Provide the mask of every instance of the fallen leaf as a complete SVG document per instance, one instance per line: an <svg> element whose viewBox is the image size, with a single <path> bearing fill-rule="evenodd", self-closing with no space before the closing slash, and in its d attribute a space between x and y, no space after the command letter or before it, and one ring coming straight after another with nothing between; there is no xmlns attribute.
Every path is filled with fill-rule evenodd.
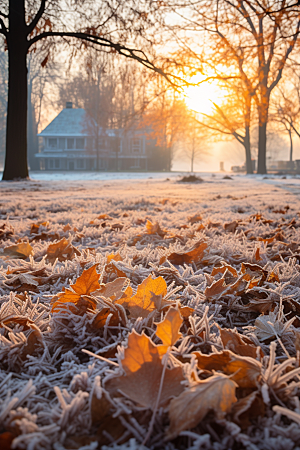
<svg viewBox="0 0 300 450"><path fill-rule="evenodd" d="M245 336L241 336L240 334L229 329L219 327L220 335L224 348L228 349L237 354L241 356L247 356L251 357L255 359L257 358L257 347L250 339ZM259 349L259 353L262 358L265 355L260 347Z"/></svg>
<svg viewBox="0 0 300 450"><path fill-rule="evenodd" d="M211 298L219 295L226 290L227 287L225 282L224 278L220 278L220 279L216 281L210 286L206 288L204 293L206 297L207 298Z"/></svg>
<svg viewBox="0 0 300 450"><path fill-rule="evenodd" d="M62 304L71 302L76 305L80 299L84 295L88 295L100 288L99 287L99 281L100 275L96 271L97 264L88 269L89 270L84 270L81 276L77 279L75 284L71 284L70 289L66 289L65 291L58 294L52 299L52 313L56 310L59 305L62 306Z"/></svg>
<svg viewBox="0 0 300 450"><path fill-rule="evenodd" d="M179 331L182 324L183 320L178 310L178 309L171 307L168 311L163 321L157 324L156 334L161 340L165 346L172 346L180 339L182 335Z"/></svg>
<svg viewBox="0 0 300 450"><path fill-rule="evenodd" d="M272 312L269 313L271 314L259 316L255 321L255 333L259 340L263 342L268 341L281 336L282 332L284 328L284 324L280 321L276 320L276 314Z"/></svg>
<svg viewBox="0 0 300 450"><path fill-rule="evenodd" d="M232 412L235 423L236 422L244 429L248 428L251 424L251 419L257 419L257 417L263 416L265 412L265 405L259 391L255 391L244 397L240 399L233 405Z"/></svg>
<svg viewBox="0 0 300 450"><path fill-rule="evenodd" d="M219 374L199 382L183 392L176 398L171 401L169 409L170 426L167 432L167 439L171 440L178 436L183 431L193 428L198 425L210 410L214 411L218 418L222 418L226 412L230 410L232 406L237 400L235 395L236 383L226 376Z"/></svg>
<svg viewBox="0 0 300 450"><path fill-rule="evenodd" d="M1 450L11 450L12 448L12 443L15 437L17 436L12 433L7 431L0 433L0 446Z"/></svg>
<svg viewBox="0 0 300 450"><path fill-rule="evenodd" d="M109 321L109 325L112 326L116 326L120 323L120 319L117 311L113 311L111 308L107 307L108 308L102 308L100 312L97 313L93 319L92 324L92 328L96 330L98 330L104 327L107 321L109 315L111 314L111 317Z"/></svg>
<svg viewBox="0 0 300 450"><path fill-rule="evenodd" d="M106 256L107 264L108 264L112 261L123 261L123 259L119 253L116 254L112 253Z"/></svg>
<svg viewBox="0 0 300 450"><path fill-rule="evenodd" d="M146 318L148 314L157 308L157 304L158 300L162 307L162 301L163 297L167 294L167 286L165 280L161 276L157 278L152 279L150 274L149 277L143 281L139 286L138 284L137 293L133 296L129 297L127 294L123 297L115 302L118 304L121 304L124 308L129 310L130 314L130 317L135 318L141 317ZM128 293L130 296L130 289Z"/></svg>
<svg viewBox="0 0 300 450"><path fill-rule="evenodd" d="M4 255L10 258L11 259L25 259L31 255L32 255L33 251L33 249L31 245L27 242L28 243L21 243L4 248Z"/></svg>
<svg viewBox="0 0 300 450"><path fill-rule="evenodd" d="M30 234L37 234L39 233L39 229L40 227L47 228L49 227L49 222L45 221L44 222L32 223L31 226L30 230Z"/></svg>
<svg viewBox="0 0 300 450"><path fill-rule="evenodd" d="M27 355L32 355L38 350L42 350L44 347L43 337L41 332L39 328L34 324L30 324L31 331L27 337L27 341L25 345L22 348L21 353L21 357L24 361L27 357Z"/></svg>
<svg viewBox="0 0 300 450"><path fill-rule="evenodd" d="M201 215L199 214L195 214L197 215L191 216L188 218L188 222L193 225L194 224L198 222L201 222L203 220Z"/></svg>
<svg viewBox="0 0 300 450"><path fill-rule="evenodd" d="M257 261L261 261L262 259L260 256L260 249L259 246L256 250L255 255L255 260Z"/></svg>
<svg viewBox="0 0 300 450"><path fill-rule="evenodd" d="M114 378L110 378L104 385L112 397L118 395L119 390L133 401L139 405L149 408L153 410L156 404L163 372L162 355L165 351L164 346L156 346L146 334L139 335L134 331L128 335L128 345L124 352L124 358L121 363L125 374ZM158 407L165 407L173 396L177 396L183 391L183 387L181 383L184 379L182 371L182 367L176 367L172 369L166 368Z"/></svg>
<svg viewBox="0 0 300 450"><path fill-rule="evenodd" d="M193 246L192 249L186 252L175 252L166 257L173 264L179 265L195 263L200 262L204 254L205 249L208 247L208 244L200 241Z"/></svg>
<svg viewBox="0 0 300 450"><path fill-rule="evenodd" d="M146 224L147 234L157 234L161 237L164 237L167 233L167 231L163 230L157 222L153 224L150 220L147 220Z"/></svg>
<svg viewBox="0 0 300 450"><path fill-rule="evenodd" d="M223 263L222 266L218 267L214 267L211 273L211 276L215 276L216 274L220 273L224 274L227 270L228 271L235 277L238 277L238 274L235 268L230 265L226 264Z"/></svg>
<svg viewBox="0 0 300 450"><path fill-rule="evenodd" d="M129 283L130 281L128 278L124 277L119 277L121 278L117 278L113 281L104 285L94 293L94 296L98 297L98 295L102 296L106 298L110 298L113 301L120 299L124 293L123 290L125 285Z"/></svg>
<svg viewBox="0 0 300 450"><path fill-rule="evenodd" d="M206 355L199 352L194 352L198 362L198 368L202 370L214 371L219 370L227 375L231 375L231 379L235 381L240 387L247 388L251 388L256 387L261 375L261 370L262 366L260 362L252 358L240 356L235 354L229 350L225 350L220 353L213 353L209 355Z"/></svg>
<svg viewBox="0 0 300 450"><path fill-rule="evenodd" d="M225 231L234 233L239 224L237 221L232 221L234 222L226 223L225 222L224 227Z"/></svg>
<svg viewBox="0 0 300 450"><path fill-rule="evenodd" d="M81 252L69 242L66 238L62 238L61 240L56 243L52 244L49 245L47 249L47 258L49 262L54 263L57 258L60 262L62 262L67 260L71 260L76 256L74 255L80 256Z"/></svg>

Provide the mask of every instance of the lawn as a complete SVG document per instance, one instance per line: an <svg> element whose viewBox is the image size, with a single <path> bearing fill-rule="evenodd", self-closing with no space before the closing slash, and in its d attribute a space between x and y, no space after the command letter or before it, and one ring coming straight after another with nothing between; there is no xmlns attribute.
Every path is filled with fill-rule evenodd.
<svg viewBox="0 0 300 450"><path fill-rule="evenodd" d="M299 368L300 334L300 178L230 176L225 180L221 174L203 175L201 183L180 183L178 176L168 174L140 177L107 176L103 179L50 177L32 181L0 183L0 449L48 450L113 448L118 449L218 450L233 449L297 449L300 437Z"/></svg>

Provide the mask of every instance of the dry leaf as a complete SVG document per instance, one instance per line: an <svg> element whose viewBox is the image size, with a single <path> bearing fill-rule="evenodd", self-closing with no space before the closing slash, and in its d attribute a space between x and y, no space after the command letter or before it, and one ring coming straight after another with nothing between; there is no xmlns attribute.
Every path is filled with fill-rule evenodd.
<svg viewBox="0 0 300 450"><path fill-rule="evenodd" d="M111 317L109 321L109 325L112 326L116 326L120 323L120 319L118 314L117 311L113 311L109 307L101 309L101 311L97 313L93 319L92 324L92 328L96 330L98 330L104 327L108 318L108 317L111 313Z"/></svg>
<svg viewBox="0 0 300 450"><path fill-rule="evenodd" d="M188 218L188 222L192 224L192 225L198 222L201 222L203 220L201 215L199 214L195 214L197 215L191 216Z"/></svg>
<svg viewBox="0 0 300 450"><path fill-rule="evenodd" d="M122 368L126 374L110 379L105 383L105 387L112 396L117 396L119 390L133 401L141 406L149 408L153 410L155 408L163 371L162 357L161 353L165 352L164 346L157 346L144 334L140 335L134 331L128 335L128 345L124 352L125 357L122 361ZM183 387L181 383L184 379L181 366L171 369L166 369L159 403L158 407L166 406L169 401L172 397L177 396L183 391Z"/></svg>
<svg viewBox="0 0 300 450"><path fill-rule="evenodd" d="M255 359L257 358L257 348L251 340L245 336L241 336L240 334L229 329L219 328L220 334L221 339L224 347L241 356L247 356L251 357ZM259 349L259 353L262 358L265 355L260 347Z"/></svg>
<svg viewBox="0 0 300 450"><path fill-rule="evenodd" d="M265 411L265 406L263 400L259 391L255 391L248 395L238 400L233 406L232 410L234 421L236 422L244 429L248 428L251 424L251 419L257 419L257 417L264 415Z"/></svg>
<svg viewBox="0 0 300 450"><path fill-rule="evenodd" d="M179 331L182 324L183 320L178 310L172 307L168 311L163 321L157 324L156 334L161 340L165 346L172 346L180 339L182 335Z"/></svg>
<svg viewBox="0 0 300 450"><path fill-rule="evenodd" d="M266 315L259 316L255 321L255 333L260 341L265 342L263 341L268 341L281 336L284 326L284 324L280 321L276 320L276 315L271 312L270 314Z"/></svg>
<svg viewBox="0 0 300 450"><path fill-rule="evenodd" d="M173 264L179 265L195 263L200 262L204 254L205 249L208 247L208 244L200 241L194 245L190 251L184 252L172 253L166 258Z"/></svg>
<svg viewBox="0 0 300 450"><path fill-rule="evenodd" d="M120 299L124 293L126 297L126 295L123 291L125 285L129 283L130 281L129 279L124 277L119 277L121 278L117 278L113 281L104 285L98 290L94 293L94 296L100 295L106 298L110 298L113 301ZM131 293L132 295L132 290Z"/></svg>
<svg viewBox="0 0 300 450"><path fill-rule="evenodd" d="M1 450L10 450L12 449L11 445L12 446L13 439L17 436L12 433L7 431L0 433L0 446Z"/></svg>
<svg viewBox="0 0 300 450"><path fill-rule="evenodd" d="M234 222L226 223L224 225L225 232L226 231L234 233L235 232L237 227L238 227L238 222L236 221L232 221Z"/></svg>
<svg viewBox="0 0 300 450"><path fill-rule="evenodd" d="M224 278L220 278L220 279L216 281L210 286L206 288L204 293L207 299L208 298L209 298L220 295L221 293L225 291L227 287L225 282Z"/></svg>
<svg viewBox="0 0 300 450"><path fill-rule="evenodd" d="M130 317L135 318L141 317L146 318L150 312L156 309L161 309L156 307L158 304L163 307L162 301L163 297L167 294L167 286L165 280L161 276L152 280L151 274L149 277L142 282L138 287L137 292L134 296L130 296L130 290L120 299L115 302L121 305L130 312Z"/></svg>
<svg viewBox="0 0 300 450"><path fill-rule="evenodd" d="M147 234L157 234L161 237L164 237L167 233L167 231L163 230L157 222L153 224L150 220L147 220L146 224Z"/></svg>
<svg viewBox="0 0 300 450"><path fill-rule="evenodd" d="M70 287L72 289L66 289L65 291L58 294L52 299L52 313L60 305L71 302L72 303L77 304L83 295L88 295L100 288L99 287L99 281L100 275L96 271L97 264L88 269L89 270L84 270L81 276L77 279L75 284L71 284Z"/></svg>
<svg viewBox="0 0 300 450"><path fill-rule="evenodd" d="M49 222L45 221L45 222L32 223L31 225L30 234L37 234L39 233L39 229L41 226L45 228L48 228L49 226Z"/></svg>
<svg viewBox="0 0 300 450"><path fill-rule="evenodd" d="M223 263L223 265L219 267L214 267L211 273L211 276L215 276L216 274L221 273L223 274L227 271L229 271L233 276L237 278L238 276L238 274L235 268L230 265Z"/></svg>
<svg viewBox="0 0 300 450"><path fill-rule="evenodd" d="M261 370L262 366L260 362L249 357L238 356L229 350L225 350L220 353L213 353L209 355L205 355L199 352L193 352L197 359L199 369L203 370L214 371L219 370L227 375L231 375L231 379L235 381L240 387L247 388L251 388L256 387L261 375Z"/></svg>
<svg viewBox="0 0 300 450"><path fill-rule="evenodd" d="M221 418L227 412L231 409L232 405L237 400L235 395L236 383L226 376L219 374L199 382L190 388L186 390L176 398L171 401L169 409L170 426L167 432L167 439L173 439L179 435L181 431L193 428L203 419L210 410L214 410L217 416Z"/></svg>
<svg viewBox="0 0 300 450"><path fill-rule="evenodd" d="M10 258L11 259L25 259L31 255L32 255L33 251L33 249L31 245L27 242L28 243L21 243L4 248L4 255Z"/></svg>
<svg viewBox="0 0 300 450"><path fill-rule="evenodd" d="M81 252L70 243L66 238L62 238L61 240L56 243L52 244L49 245L47 251L47 259L53 264L57 258L60 262L62 262L67 260L71 260L76 256L74 255L80 256Z"/></svg>

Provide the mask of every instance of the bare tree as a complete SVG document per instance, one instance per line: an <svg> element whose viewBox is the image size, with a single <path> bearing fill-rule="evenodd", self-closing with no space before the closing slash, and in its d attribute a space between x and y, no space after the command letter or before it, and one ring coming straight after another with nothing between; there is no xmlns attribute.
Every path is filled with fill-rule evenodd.
<svg viewBox="0 0 300 450"><path fill-rule="evenodd" d="M198 71L203 72L209 67L208 79L214 78L231 79L238 76L242 82L247 95L253 98L256 104L258 112L259 134L258 167L258 173L266 173L266 161L267 127L271 94L282 78L284 68L296 44L300 31L299 8L285 8L287 0L275 0L266 2L259 0L203 0L196 2L189 0L168 2L167 8L180 16L180 22L173 27L173 31L181 36L180 40L185 47L187 41L195 59L198 63ZM210 38L206 42L207 47L203 53L197 46L196 33L208 34ZM219 68L221 64L225 68L224 72L221 76L212 72L214 67Z"/></svg>
<svg viewBox="0 0 300 450"><path fill-rule="evenodd" d="M27 154L27 104L28 96L27 73L27 54L35 48L39 42L47 39L52 46L52 51L55 51L56 38L62 38L67 45L78 43L76 50L92 45L97 46L135 60L147 67L167 77L146 55L144 51L129 45L130 39L135 36L138 43L138 36L144 36L146 26L151 25L151 9L148 3L135 0L124 2L120 0L103 2L99 0L83 0L79 2L72 2L69 7L63 0L0 0L0 33L5 39L5 43L8 53L8 98L6 140L6 154L3 180L28 177Z"/></svg>

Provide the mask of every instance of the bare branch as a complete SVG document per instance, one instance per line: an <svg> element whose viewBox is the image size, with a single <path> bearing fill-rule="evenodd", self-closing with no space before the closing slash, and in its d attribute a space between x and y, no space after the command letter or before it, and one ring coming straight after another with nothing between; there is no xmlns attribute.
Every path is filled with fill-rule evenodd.
<svg viewBox="0 0 300 450"><path fill-rule="evenodd" d="M40 8L39 9L36 15L32 21L27 27L28 33L29 34L33 31L43 14L45 10L46 2L46 0L41 0Z"/></svg>

